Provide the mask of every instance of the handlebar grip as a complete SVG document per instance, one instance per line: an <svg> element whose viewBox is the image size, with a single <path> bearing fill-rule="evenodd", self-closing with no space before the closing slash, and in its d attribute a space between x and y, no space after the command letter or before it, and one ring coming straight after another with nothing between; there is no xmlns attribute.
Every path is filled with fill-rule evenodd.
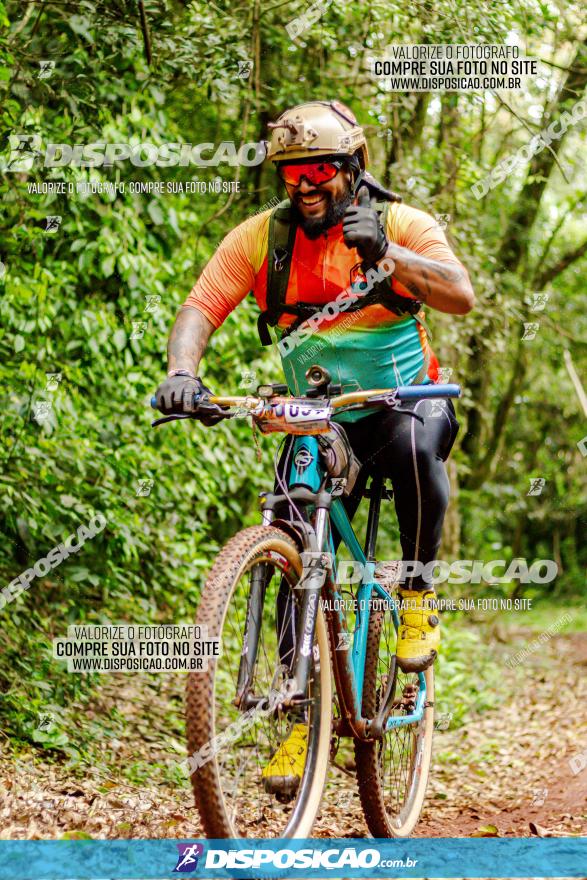
<svg viewBox="0 0 587 880"><path fill-rule="evenodd" d="M158 409L157 404L157 400L155 395L154 394L151 398L150 403L151 408L156 409ZM197 396L199 395L194 395L195 398L199 397Z"/></svg>
<svg viewBox="0 0 587 880"><path fill-rule="evenodd" d="M431 384L427 385L401 386L397 387L397 397L399 400L422 399L445 398L458 398L461 394L461 389L459 385L455 384Z"/></svg>

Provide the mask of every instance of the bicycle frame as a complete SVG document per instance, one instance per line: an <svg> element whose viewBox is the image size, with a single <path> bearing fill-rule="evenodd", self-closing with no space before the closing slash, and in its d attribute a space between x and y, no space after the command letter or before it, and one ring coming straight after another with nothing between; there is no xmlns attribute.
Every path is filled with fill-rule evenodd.
<svg viewBox="0 0 587 880"><path fill-rule="evenodd" d="M389 603L396 632L399 626L399 617L392 597L375 578L375 547L383 483L373 483L365 550L361 546L340 499L324 488L326 484L316 436L304 433L293 442L293 461L288 483L302 503L316 505L315 527L306 536L310 549L321 555L331 551L331 558L335 559L331 522L354 560L362 564L364 575L358 591L351 651L337 651L334 640L333 665L336 685L341 705L340 735L353 735L362 739L380 735L391 728L417 723L423 718L427 694L425 673L419 673L419 690L414 712L405 716L388 718L383 731L383 709L375 719L362 718L362 702L369 621L373 595ZM336 567L334 562L333 577L318 578L324 568L311 570L302 604L301 613L303 644L298 647L294 673L299 690L291 696L292 703L304 701L306 684L311 665L312 641L317 613L317 598L341 599L336 584ZM429 385L399 386L394 389L372 389L353 392L329 398L332 409L364 404L389 405L396 401L425 398L460 397L459 385ZM255 662L258 633L253 630L251 642L245 645L240 664L235 704L247 709L250 674ZM206 402L223 408L242 407L254 414L272 398L271 394L264 397L233 397L209 396ZM332 636L346 631L346 621L339 601L338 611L325 610ZM263 602L264 574L260 570L249 598L248 616ZM385 709L395 681L396 668L394 660L383 704ZM191 418L190 414L171 414L155 421L154 426L176 419ZM264 507L263 524L272 523L274 516L273 506ZM284 496L273 496L274 501L284 500ZM277 522L288 530L288 522ZM152 398L151 405L156 408L156 399ZM272 497L265 493L265 501ZM304 454L296 461L303 449Z"/></svg>
<svg viewBox="0 0 587 880"><path fill-rule="evenodd" d="M365 550L361 545L353 529L340 498L333 496L330 511L330 519L352 559L362 564L363 580L358 590L352 646L348 651L336 651L336 639L334 643L333 660L335 678L341 706L341 716L347 720L352 734L367 738L370 719L363 718L361 712L369 620L373 596L389 603L396 632L399 625L399 617L393 598L375 578L375 547L382 491L382 481L372 483L374 492L371 496ZM293 446L293 461L289 477L289 487L302 487L315 493L324 478L317 439L311 435L295 438ZM405 716L388 718L385 730L420 722L426 701L426 683L424 673L419 673L419 690L414 713ZM334 635L347 631L342 601L334 602L335 611L328 609L326 615ZM334 561L331 577L327 577L322 591L325 600L341 600L336 584L336 566ZM331 529L316 529L319 542L318 551L330 552L335 560ZM298 458L305 463L302 469L294 463ZM303 457L298 455L303 449Z"/></svg>

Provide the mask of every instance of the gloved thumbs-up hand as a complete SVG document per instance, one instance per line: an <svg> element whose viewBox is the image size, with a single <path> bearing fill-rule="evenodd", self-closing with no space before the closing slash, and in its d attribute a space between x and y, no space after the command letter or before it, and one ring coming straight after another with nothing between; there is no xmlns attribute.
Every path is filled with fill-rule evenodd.
<svg viewBox="0 0 587 880"><path fill-rule="evenodd" d="M343 234L346 247L357 249L365 264L373 264L382 259L387 250L389 243L375 207L375 199L372 203L367 187L363 186L358 191L357 203L347 207L343 220Z"/></svg>

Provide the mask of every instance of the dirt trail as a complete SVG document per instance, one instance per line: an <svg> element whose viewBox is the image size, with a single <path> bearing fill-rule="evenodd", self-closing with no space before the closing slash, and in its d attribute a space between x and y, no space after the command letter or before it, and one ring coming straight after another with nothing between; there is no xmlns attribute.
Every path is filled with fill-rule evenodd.
<svg viewBox="0 0 587 880"><path fill-rule="evenodd" d="M510 696L500 709L483 713L461 728L435 732L433 768L425 806L414 836L421 837L517 836L587 834L587 752L584 772L573 774L569 760L587 748L587 634L559 635L517 667L511 670L504 666ZM342 811L326 801L316 831L321 836L359 836L367 832L351 779L335 768L330 783L340 792L348 791L349 797L333 797L345 807Z"/></svg>
<svg viewBox="0 0 587 880"><path fill-rule="evenodd" d="M500 836L524 836L534 833L544 836L587 834L587 759L582 772L575 772L582 762L578 758L571 767L571 759L587 749L587 634L554 638L545 655L527 663L518 671L516 697L497 712L485 713L475 724L438 736L436 754L454 750L462 756L458 763L437 763L417 836L471 836L485 826L495 826Z"/></svg>
<svg viewBox="0 0 587 880"><path fill-rule="evenodd" d="M507 670L509 698L499 710L488 711L457 730L437 731L432 779L416 837L489 835L510 836L587 834L587 767L574 775L569 760L587 749L587 635L557 636L517 669ZM88 836L93 838L194 837L202 834L189 789L163 781L156 771L139 784L130 784L115 769L132 766L160 768L169 762L172 747L181 761L181 742L170 744L169 723L170 703L179 710L182 677L167 681L131 680L121 683L122 677L105 682L103 696L94 713L108 713L114 705L127 717L125 737L102 743L112 769L108 772L104 766L85 768L84 775L69 773L64 765L48 763L32 752L20 754L16 767L5 740L0 740L0 839L31 839ZM327 791L315 832L317 836L347 837L367 835L350 764L345 772L337 767L331 769Z"/></svg>

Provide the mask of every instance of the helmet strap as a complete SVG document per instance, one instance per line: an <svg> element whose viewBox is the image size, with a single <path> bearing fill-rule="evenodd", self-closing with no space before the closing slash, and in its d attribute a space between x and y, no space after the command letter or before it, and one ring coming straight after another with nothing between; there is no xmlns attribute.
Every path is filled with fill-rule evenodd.
<svg viewBox="0 0 587 880"><path fill-rule="evenodd" d="M363 180L365 174L365 170L361 170L355 178L352 187L352 195L353 199L355 198L359 188Z"/></svg>
<svg viewBox="0 0 587 880"><path fill-rule="evenodd" d="M356 153L355 153L348 158L348 166L353 178L352 189L351 187L353 198L354 198L363 179L365 171L361 167L359 159Z"/></svg>

